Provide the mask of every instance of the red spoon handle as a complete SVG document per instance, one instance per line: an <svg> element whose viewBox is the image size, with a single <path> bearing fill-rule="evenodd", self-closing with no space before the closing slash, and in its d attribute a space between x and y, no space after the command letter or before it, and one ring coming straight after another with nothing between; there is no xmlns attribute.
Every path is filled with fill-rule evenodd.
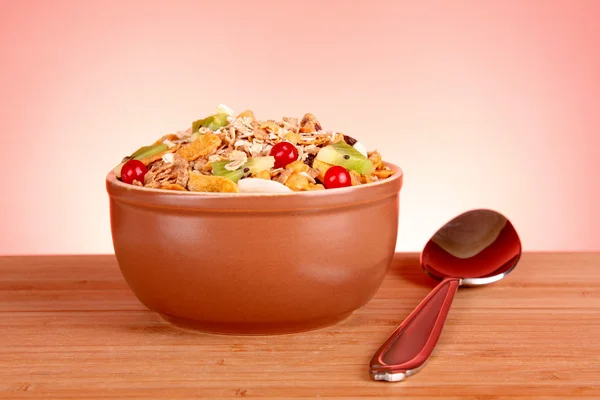
<svg viewBox="0 0 600 400"><path fill-rule="evenodd" d="M434 350L441 333L455 294L460 284L460 279L454 278L448 278L439 283L436 287L402 323L379 349L372 358L370 364L371 375L375 380L400 381L420 370Z"/></svg>

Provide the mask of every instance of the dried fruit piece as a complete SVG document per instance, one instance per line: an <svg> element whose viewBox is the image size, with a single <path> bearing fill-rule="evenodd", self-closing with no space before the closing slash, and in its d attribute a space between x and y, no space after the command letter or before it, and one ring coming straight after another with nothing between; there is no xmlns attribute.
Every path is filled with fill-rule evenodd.
<svg viewBox="0 0 600 400"><path fill-rule="evenodd" d="M323 183L327 189L340 188L350 186L352 185L351 180L350 174L347 169L341 166L336 165L328 169L326 173L324 178Z"/></svg>
<svg viewBox="0 0 600 400"><path fill-rule="evenodd" d="M132 184L134 180L140 181L140 182L144 180L144 177L148 170L144 164L140 160L133 159L126 162L123 166L121 170L121 180L125 183Z"/></svg>
<svg viewBox="0 0 600 400"><path fill-rule="evenodd" d="M289 177L284 184L291 189L295 191L304 191L309 190L309 182L307 177L301 174L297 173L292 173Z"/></svg>
<svg viewBox="0 0 600 400"><path fill-rule="evenodd" d="M221 144L221 140L218 136L213 133L208 133L200 136L194 141L181 147L181 148L177 150L177 154L189 161L194 161L200 157L204 157L210 154L216 150Z"/></svg>
<svg viewBox="0 0 600 400"><path fill-rule="evenodd" d="M216 113L219 114L225 114L229 116L233 116L233 110L229 107L223 104L219 104L216 109Z"/></svg>
<svg viewBox="0 0 600 400"><path fill-rule="evenodd" d="M252 175L253 178L269 180L271 180L271 175L269 171L268 170L264 170Z"/></svg>
<svg viewBox="0 0 600 400"><path fill-rule="evenodd" d="M237 169L233 171L229 170L225 167L231 162L228 160L215 162L211 164L213 175L225 177L235 182L239 181L244 175L249 175L263 171L273 168L275 161L273 157L269 156L263 157L254 157L248 158L246 162Z"/></svg>
<svg viewBox="0 0 600 400"><path fill-rule="evenodd" d="M164 151L144 158L140 158L140 161L145 164L144 165L148 166L158 160L162 159L162 157L166 154L176 152L181 146L181 144L177 144L176 146L169 148L168 148Z"/></svg>
<svg viewBox="0 0 600 400"><path fill-rule="evenodd" d="M218 114L212 115L204 119L197 120L192 123L192 133L196 132L202 127L208 128L213 131L216 131L223 127L227 126L229 123L228 119L229 115L225 113L220 113Z"/></svg>
<svg viewBox="0 0 600 400"><path fill-rule="evenodd" d="M249 118L253 121L257 120L256 119L254 114L253 111L249 110L246 110L238 115L236 118L237 119L245 118Z"/></svg>
<svg viewBox="0 0 600 400"><path fill-rule="evenodd" d="M235 193L239 192L237 184L229 179L219 176L203 175L195 171L190 171L187 187L190 191L199 192L224 192Z"/></svg>
<svg viewBox="0 0 600 400"><path fill-rule="evenodd" d="M349 145L352 146L357 142L357 140L347 135L344 135L343 137L345 142Z"/></svg>
<svg viewBox="0 0 600 400"><path fill-rule="evenodd" d="M354 170L361 174L370 174L374 167L373 161L363 155L354 148L346 143L344 141L329 145L321 149L315 159L331 164L343 167L350 170Z"/></svg>
<svg viewBox="0 0 600 400"><path fill-rule="evenodd" d="M298 160L291 163L286 166L286 169L291 169L295 172L299 173L302 172L308 172L310 168L308 165L303 162L299 160Z"/></svg>
<svg viewBox="0 0 600 400"><path fill-rule="evenodd" d="M140 148L130 155L130 158L139 159L143 159L157 154L162 153L168 149L168 145L162 144L162 140L160 143L152 144L154 145L144 146Z"/></svg>
<svg viewBox="0 0 600 400"><path fill-rule="evenodd" d="M333 165L324 162L317 159L315 159L313 163L313 169L314 169L318 171L318 176L317 176L320 181L323 182L325 174L329 168L333 166Z"/></svg>
<svg viewBox="0 0 600 400"><path fill-rule="evenodd" d="M239 181L238 185L240 193L282 193L293 192L290 188L275 181L273 181L255 178L246 178Z"/></svg>
<svg viewBox="0 0 600 400"><path fill-rule="evenodd" d="M288 142L282 141L273 146L269 154L274 157L275 163L275 168L284 168L289 164L297 160L299 155L297 148L292 144Z"/></svg>

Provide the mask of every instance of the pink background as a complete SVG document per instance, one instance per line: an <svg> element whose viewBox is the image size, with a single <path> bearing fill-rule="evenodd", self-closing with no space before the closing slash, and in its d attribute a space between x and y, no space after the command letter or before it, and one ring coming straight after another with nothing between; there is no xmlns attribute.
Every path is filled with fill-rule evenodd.
<svg viewBox="0 0 600 400"><path fill-rule="evenodd" d="M187 128L193 119L206 116L221 102L239 112L251 107L260 119L314 113L326 127L358 137L370 149L378 148L386 159L399 164L405 171L398 250L420 250L430 235L449 218L472 207L491 207L504 212L518 228L526 250L600 250L599 130L600 124L600 1L588 1L192 1L0 0L0 103L2 180L0 202L0 254L37 253L112 253L105 175L124 155L170 131Z"/></svg>

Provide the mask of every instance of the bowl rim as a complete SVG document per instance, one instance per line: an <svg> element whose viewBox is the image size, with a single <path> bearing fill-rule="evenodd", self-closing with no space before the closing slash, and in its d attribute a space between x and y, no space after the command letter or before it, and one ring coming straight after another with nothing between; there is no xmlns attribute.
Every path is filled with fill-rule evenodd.
<svg viewBox="0 0 600 400"><path fill-rule="evenodd" d="M128 204L128 207L169 210L179 212L259 213L288 212L286 213L316 212L325 210L360 207L384 201L393 197L397 198L402 187L404 174L401 168L391 163L386 162L385 164L396 172L393 176L382 180L366 184L330 190L319 190L303 192L279 193L230 193L188 192L140 187L120 182L113 171L108 174L105 181L111 209L115 204Z"/></svg>
<svg viewBox="0 0 600 400"><path fill-rule="evenodd" d="M129 191L148 194L155 193L167 196L187 196L203 198L252 198L295 197L301 196L306 197L319 197L339 195L348 195L352 193L368 190L372 188L383 186L388 186L394 183L400 184L399 190L403 185L404 172L398 165L388 162L382 163L392 169L395 173L391 177L365 184L341 188L337 188L334 190L317 190L296 192L270 193L258 193L204 192L196 192L150 188L127 184L117 179L115 172L111 170L107 175L105 180L107 187L111 186Z"/></svg>

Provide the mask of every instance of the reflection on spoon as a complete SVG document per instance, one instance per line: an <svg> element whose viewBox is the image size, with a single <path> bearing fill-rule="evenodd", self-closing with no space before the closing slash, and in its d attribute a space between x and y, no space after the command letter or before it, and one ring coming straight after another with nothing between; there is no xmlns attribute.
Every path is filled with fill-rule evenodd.
<svg viewBox="0 0 600 400"><path fill-rule="evenodd" d="M479 253L491 245L495 241L506 224L507 220L503 215L496 213L492 213L485 210L474 210L470 212L462 214L451 221L436 232L431 240L447 252L458 258L465 259L472 257Z"/></svg>

